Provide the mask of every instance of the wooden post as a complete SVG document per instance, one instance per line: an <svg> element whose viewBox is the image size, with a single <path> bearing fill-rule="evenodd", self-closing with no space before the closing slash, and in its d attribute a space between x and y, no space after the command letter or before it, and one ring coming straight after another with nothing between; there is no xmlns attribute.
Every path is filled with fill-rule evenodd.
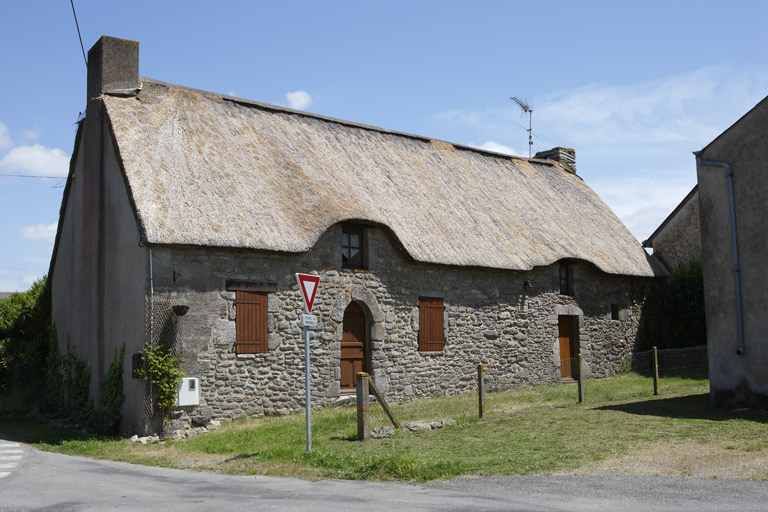
<svg viewBox="0 0 768 512"><path fill-rule="evenodd" d="M484 381L484 366L481 362L478 366L478 379L479 409L479 418L484 420L485 408L485 404Z"/></svg>
<svg viewBox="0 0 768 512"><path fill-rule="evenodd" d="M360 372L356 376L357 406L357 428L358 432L357 439L363 441L369 439L370 435L369 400L369 378L368 374L364 372Z"/></svg>
<svg viewBox="0 0 768 512"><path fill-rule="evenodd" d="M659 382L658 359L658 354L657 347L652 347L653 355L653 377L654 395L659 395Z"/></svg>
<svg viewBox="0 0 768 512"><path fill-rule="evenodd" d="M578 353L578 369L577 373L578 393L578 403L584 403L583 375L583 362L582 355Z"/></svg>
<svg viewBox="0 0 768 512"><path fill-rule="evenodd" d="M400 424L394 414L391 410L382 394L378 390L374 383L373 379L369 375L367 379L369 386L369 390L375 395L383 409L389 418L395 428L400 428Z"/></svg>

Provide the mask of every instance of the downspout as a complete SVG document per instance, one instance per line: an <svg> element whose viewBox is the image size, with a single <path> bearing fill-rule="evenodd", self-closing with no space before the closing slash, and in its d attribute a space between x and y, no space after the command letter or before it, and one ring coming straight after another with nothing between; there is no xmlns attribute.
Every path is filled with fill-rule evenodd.
<svg viewBox="0 0 768 512"><path fill-rule="evenodd" d="M737 315L737 328L738 344L737 355L743 355L745 351L744 341L742 303L740 280L740 270L738 253L737 234L735 214L735 206L732 169L729 163L721 161L706 160L700 157L701 152L694 152L698 164L709 165L723 167L726 171L726 175L729 191L730 215L733 251L733 267Z"/></svg>
<svg viewBox="0 0 768 512"><path fill-rule="evenodd" d="M150 294L150 307L149 330L149 340L145 340L151 343L153 339L154 308L154 292L153 269L152 251L150 243L148 244L149 254L149 260Z"/></svg>

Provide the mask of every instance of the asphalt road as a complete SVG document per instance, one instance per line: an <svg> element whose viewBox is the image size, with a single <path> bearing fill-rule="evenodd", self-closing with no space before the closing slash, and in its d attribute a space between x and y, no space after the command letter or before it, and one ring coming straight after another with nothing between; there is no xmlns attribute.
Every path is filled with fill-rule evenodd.
<svg viewBox="0 0 768 512"><path fill-rule="evenodd" d="M427 485L330 480L314 482L285 478L257 476L235 476L204 472L149 467L41 452L24 445L8 446L11 442L0 439L12 453L0 479L0 511L55 511L162 510L166 512L265 510L324 512L413 511L597 511L763 511L768 510L768 482L649 477L555 477L527 476L459 479Z"/></svg>

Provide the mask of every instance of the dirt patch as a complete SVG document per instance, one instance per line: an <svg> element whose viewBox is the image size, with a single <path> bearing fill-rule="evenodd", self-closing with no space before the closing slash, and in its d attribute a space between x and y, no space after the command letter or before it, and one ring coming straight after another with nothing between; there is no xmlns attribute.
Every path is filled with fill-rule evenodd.
<svg viewBox="0 0 768 512"><path fill-rule="evenodd" d="M768 480L768 449L763 448L751 450L730 449L717 446L684 441L672 443L657 443L637 447L630 453L624 453L599 461L588 463L572 471L559 474L584 475L666 476L689 476L701 478L753 479Z"/></svg>

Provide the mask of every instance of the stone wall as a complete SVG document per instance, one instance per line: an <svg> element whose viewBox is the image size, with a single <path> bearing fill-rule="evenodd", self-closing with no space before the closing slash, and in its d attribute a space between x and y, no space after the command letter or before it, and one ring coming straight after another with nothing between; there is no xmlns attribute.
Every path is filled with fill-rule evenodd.
<svg viewBox="0 0 768 512"><path fill-rule="evenodd" d="M200 378L202 404L185 412L194 425L246 415L284 414L304 407L304 348L299 318L302 303L294 272L316 273L322 277L313 310L320 321L311 331L311 374L313 405L329 405L339 398L342 321L345 308L354 300L362 306L368 319L367 369L382 392L394 402L422 397L459 394L474 391L477 363L485 363L488 389L493 390L557 381L559 377L558 315L578 316L577 343L587 365L586 373L602 376L614 372L635 342L639 317L638 299L649 280L606 275L587 262L573 262L573 296L559 295L559 270L558 263L526 272L474 269L420 264L403 257L385 229L366 228L367 270L342 269L340 249L341 228L338 224L327 231L311 251L296 256L241 250L224 250L193 247L154 247L155 289L160 293L171 293L190 308L181 323L177 342L183 356L186 374ZM266 354L235 355L235 293L225 289L227 279L274 283L278 291L269 294L268 318L269 348ZM445 306L445 349L441 352L418 351L418 302L420 296L443 297ZM611 304L618 305L620 319L612 320ZM532 287L526 291L523 281L529 281Z"/></svg>
<svg viewBox="0 0 768 512"><path fill-rule="evenodd" d="M697 191L684 202L661 229L656 233L652 243L654 256L661 260L671 273L682 265L686 265L692 260L701 261L701 235L699 215L699 197Z"/></svg>

